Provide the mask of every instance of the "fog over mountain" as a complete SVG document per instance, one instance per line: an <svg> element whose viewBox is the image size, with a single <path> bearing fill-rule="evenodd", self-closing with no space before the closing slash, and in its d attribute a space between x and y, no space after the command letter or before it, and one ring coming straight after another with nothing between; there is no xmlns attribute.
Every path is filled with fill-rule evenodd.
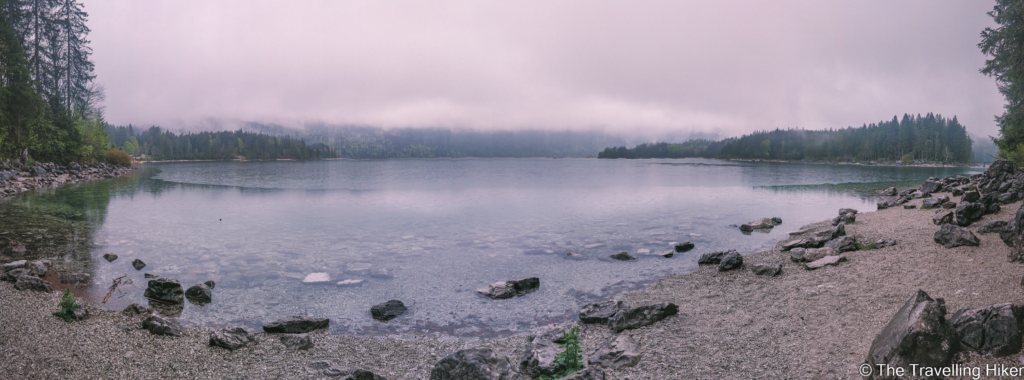
<svg viewBox="0 0 1024 380"><path fill-rule="evenodd" d="M776 128L828 129L855 126L908 113L954 115L975 135L996 135L993 115L1001 113L1004 102L993 80L978 73L985 59L976 46L983 27L994 25L987 14L994 2L778 1L654 2L578 1L471 2L265 1L259 0L146 2L87 0L97 81L106 87L106 121L116 125L158 125L171 130L229 130L251 122L299 129L309 125L495 130L603 131L633 142L705 137L727 137Z"/></svg>

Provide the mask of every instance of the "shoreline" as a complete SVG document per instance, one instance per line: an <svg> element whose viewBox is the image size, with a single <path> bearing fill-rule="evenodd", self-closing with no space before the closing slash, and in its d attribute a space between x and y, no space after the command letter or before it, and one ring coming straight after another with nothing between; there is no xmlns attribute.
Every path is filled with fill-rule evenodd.
<svg viewBox="0 0 1024 380"><path fill-rule="evenodd" d="M28 191L55 187L67 184L114 178L132 173L135 168L104 164L97 164L60 166L50 163L41 163L31 167L23 166L19 168L14 168L4 164L0 164L0 199L7 198Z"/></svg>
<svg viewBox="0 0 1024 380"><path fill-rule="evenodd" d="M846 232L863 242L895 238L897 245L874 250L846 252L849 262L808 272L779 249L784 238L770 250L743 256L747 269L719 273L714 266L701 266L697 271L658 279L646 290L624 293L615 298L636 306L669 301L680 306L679 314L648 326L622 332L638 342L643 356L638 366L605 370L608 379L721 378L859 378L856 367L863 363L872 340L913 292L920 288L936 298L946 298L949 314L962 307L978 307L1007 302L1024 303L1018 265L1007 265L1008 248L995 233L978 234L981 246L946 249L931 240L938 227L931 222L933 211L895 207L876 211L862 210ZM530 345L530 334L478 339L438 335L405 334L382 337L331 335L322 330L311 334L315 347L305 352L286 349L275 334L257 333L255 344L233 351L207 345L209 329L187 328L184 337L153 336L138 327L142 319L89 305L90 319L68 323L50 315L55 310L61 294L14 290L10 283L0 283L0 345L11 348L0 354L0 372L18 378L52 377L69 378L95 377L144 378L158 374L175 378L275 377L320 378L314 363L326 360L342 368L359 367L390 379L425 379L438 360L460 349L479 346L490 347L501 357L508 357L514 368ZM587 325L574 321L567 326L580 326L580 344L585 356L616 335L603 325ZM964 365L1004 364L1019 365L1019 354L996 359L971 354L957 362ZM985 216L968 228L974 231L988 221L1010 219L1020 205L1020 201L1004 205L1000 212ZM760 261L783 265L783 273L777 277L754 276L748 268ZM826 227L828 220L801 227ZM923 199L908 202L919 207Z"/></svg>

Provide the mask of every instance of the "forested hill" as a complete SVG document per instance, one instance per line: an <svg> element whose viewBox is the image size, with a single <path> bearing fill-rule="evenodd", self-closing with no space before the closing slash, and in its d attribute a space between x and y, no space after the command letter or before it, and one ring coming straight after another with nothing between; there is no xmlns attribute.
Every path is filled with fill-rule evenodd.
<svg viewBox="0 0 1024 380"><path fill-rule="evenodd" d="M679 144L658 143L654 144L642 144L630 149L624 147L607 148L599 154L598 158L677 158L694 157L783 160L826 161L883 161L965 163L973 163L972 140L955 116L950 120L930 113L924 116L904 115L901 120L894 116L892 120L855 127L832 130L811 131L800 129L761 131L739 137L718 141L692 140Z"/></svg>
<svg viewBox="0 0 1024 380"><path fill-rule="evenodd" d="M131 126L116 126L106 125L106 131L112 144L135 156L141 156L151 160L184 160L207 159L211 160L234 159L240 156L252 160L277 159L315 159L336 157L332 148L319 144L308 145L302 141L288 136L280 137L257 133L238 131L206 132L177 134L154 127L140 131Z"/></svg>

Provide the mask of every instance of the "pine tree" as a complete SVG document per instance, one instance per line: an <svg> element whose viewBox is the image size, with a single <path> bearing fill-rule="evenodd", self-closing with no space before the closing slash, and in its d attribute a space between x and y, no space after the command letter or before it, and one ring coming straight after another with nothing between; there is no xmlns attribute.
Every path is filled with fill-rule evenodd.
<svg viewBox="0 0 1024 380"><path fill-rule="evenodd" d="M981 32L982 41L978 46L985 55L989 56L981 73L995 77L999 90L1004 96L1007 102L1002 115L995 116L1000 129L1000 137L993 140L999 148L999 156L1013 160L1018 164L1024 164L1024 2L1017 0L998 0L992 11L988 13L1000 27L994 28L986 28Z"/></svg>
<svg viewBox="0 0 1024 380"><path fill-rule="evenodd" d="M63 44L63 59L56 65L60 70L62 97L62 104L76 116L81 117L87 115L90 100L95 89L89 85L95 77L94 72L94 65L89 58L93 50L87 45L90 41L86 39L90 30L86 25L88 15L77 0L61 0L57 12L57 17L60 33L60 39Z"/></svg>

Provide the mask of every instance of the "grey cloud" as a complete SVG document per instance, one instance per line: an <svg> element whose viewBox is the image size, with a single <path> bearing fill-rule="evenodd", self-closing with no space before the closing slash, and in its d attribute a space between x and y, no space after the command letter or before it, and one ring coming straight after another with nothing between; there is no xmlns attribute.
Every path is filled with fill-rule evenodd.
<svg viewBox="0 0 1024 380"><path fill-rule="evenodd" d="M991 1L962 2L680 1L621 2L603 1L448 2L304 1L87 1L98 80L107 88L107 118L111 123L174 126L200 125L207 119L267 121L294 125L306 122L346 123L392 127L465 127L481 129L601 129L628 134L684 134L693 131L718 131L726 135L797 126L810 129L841 127L892 118L894 114L934 112L957 117L972 131L986 136L997 133L991 117L1001 112L1003 102L992 79L977 73L985 59L976 47L981 29L991 25Z"/></svg>

